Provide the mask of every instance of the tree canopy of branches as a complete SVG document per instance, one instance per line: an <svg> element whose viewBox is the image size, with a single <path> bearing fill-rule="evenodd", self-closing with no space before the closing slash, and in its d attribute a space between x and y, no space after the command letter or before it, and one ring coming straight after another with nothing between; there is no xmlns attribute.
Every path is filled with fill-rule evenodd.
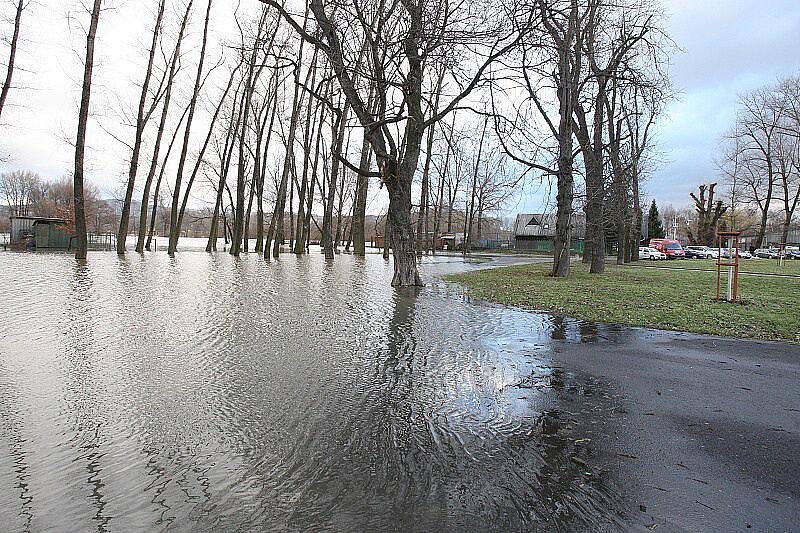
<svg viewBox="0 0 800 533"><path fill-rule="evenodd" d="M792 76L740 96L736 123L725 140L720 167L731 189L732 214L741 204L758 215L758 226L753 244L755 248L761 247L765 239L770 214L777 205L782 213L782 231L781 242L786 242L800 197L800 76Z"/></svg>

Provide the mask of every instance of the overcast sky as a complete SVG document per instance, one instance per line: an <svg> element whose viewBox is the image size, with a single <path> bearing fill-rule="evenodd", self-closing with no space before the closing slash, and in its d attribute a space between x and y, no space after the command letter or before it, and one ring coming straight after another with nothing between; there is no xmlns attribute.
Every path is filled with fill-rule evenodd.
<svg viewBox="0 0 800 533"><path fill-rule="evenodd" d="M662 203L687 204L689 192L700 183L715 179L714 161L720 139L733 122L738 94L770 82L782 76L800 72L800 9L797 0L670 0L664 4L669 13L669 32L682 51L675 54L671 71L679 99L670 105L657 134L663 163L645 186L645 193ZM11 157L0 170L23 168L37 171L46 177L59 177L72 167L72 147L63 139L73 137L81 68L75 51L84 46L83 35L69 15L73 0L42 0L25 18L25 39L17 61L26 71L18 77L24 87L9 97L15 108L3 117L0 151ZM112 130L119 121L112 110L119 108L119 100L136 101L124 92L138 79L136 66L145 60L141 52L148 37L141 30L151 25L152 17L139 0L117 0L114 10L104 13L98 40L98 72L94 96L96 119L90 126L89 176L107 195L120 187L127 152L98 126L98 121ZM525 196L508 211L540 211L543 195L541 191ZM221 14L225 5L236 6L236 0L218 0L215 10Z"/></svg>

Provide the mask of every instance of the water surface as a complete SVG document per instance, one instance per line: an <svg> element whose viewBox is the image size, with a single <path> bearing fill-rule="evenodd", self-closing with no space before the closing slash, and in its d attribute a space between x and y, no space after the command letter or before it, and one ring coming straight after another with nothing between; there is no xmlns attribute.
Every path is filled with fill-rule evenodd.
<svg viewBox="0 0 800 533"><path fill-rule="evenodd" d="M592 384L553 365L553 339L566 335L564 322L552 317L470 302L459 288L442 282L439 275L486 265L449 257L423 260L424 290L391 290L391 265L375 254L362 259L343 254L330 264L317 254L299 257L287 254L268 263L257 257L184 252L171 259L165 254L129 255L90 253L88 266L78 266L69 255L0 253L0 523L10 531L79 530L118 531L145 530L571 530L618 522L613 511L614 491L584 473L571 445L557 432L564 388L592 395Z"/></svg>

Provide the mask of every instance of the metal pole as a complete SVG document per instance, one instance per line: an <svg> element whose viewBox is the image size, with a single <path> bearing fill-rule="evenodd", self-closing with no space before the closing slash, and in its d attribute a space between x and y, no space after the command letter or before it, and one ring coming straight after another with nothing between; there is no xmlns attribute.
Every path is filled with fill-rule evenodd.
<svg viewBox="0 0 800 533"><path fill-rule="evenodd" d="M728 300L729 302L733 301L733 267L729 265L728 272Z"/></svg>

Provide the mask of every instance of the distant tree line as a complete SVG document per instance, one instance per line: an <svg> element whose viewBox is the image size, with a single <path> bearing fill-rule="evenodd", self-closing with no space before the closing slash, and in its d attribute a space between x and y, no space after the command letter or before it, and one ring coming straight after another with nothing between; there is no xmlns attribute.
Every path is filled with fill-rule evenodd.
<svg viewBox="0 0 800 533"><path fill-rule="evenodd" d="M9 216L30 216L62 218L70 222L74 220L74 205L73 182L71 175L54 180L44 180L38 174L28 171L13 171L0 174L0 197L6 202ZM116 225L117 217L113 206L101 199L99 191L94 185L87 184L84 191L87 220L89 229L94 232L111 232Z"/></svg>

